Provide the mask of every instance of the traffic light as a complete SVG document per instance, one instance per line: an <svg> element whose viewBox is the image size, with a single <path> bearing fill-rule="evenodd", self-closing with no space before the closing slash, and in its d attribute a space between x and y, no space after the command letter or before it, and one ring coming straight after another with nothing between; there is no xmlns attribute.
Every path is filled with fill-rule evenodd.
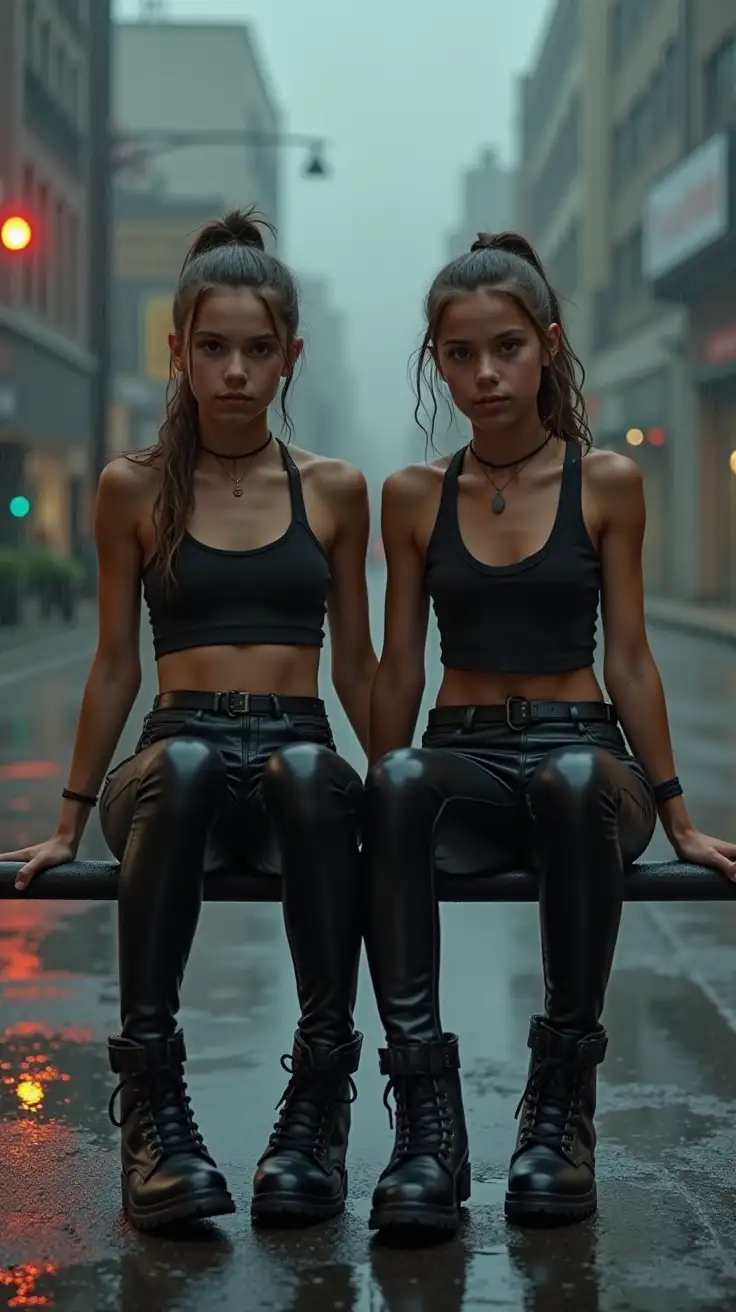
<svg viewBox="0 0 736 1312"><path fill-rule="evenodd" d="M15 519L22 519L27 517L31 509L31 504L28 498L24 495L14 495L9 502L9 507L10 515Z"/></svg>
<svg viewBox="0 0 736 1312"><path fill-rule="evenodd" d="M13 214L4 219L0 228L0 242L5 250L15 253L24 251L29 247L33 234L30 222L20 214Z"/></svg>

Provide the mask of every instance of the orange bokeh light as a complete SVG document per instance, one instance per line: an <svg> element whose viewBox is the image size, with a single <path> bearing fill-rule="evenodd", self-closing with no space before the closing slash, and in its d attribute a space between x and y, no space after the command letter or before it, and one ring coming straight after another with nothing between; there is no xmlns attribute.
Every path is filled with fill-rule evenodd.
<svg viewBox="0 0 736 1312"><path fill-rule="evenodd" d="M14 252L25 250L30 244L32 233L30 225L26 219L17 214L6 219L0 228L0 241L7 250Z"/></svg>

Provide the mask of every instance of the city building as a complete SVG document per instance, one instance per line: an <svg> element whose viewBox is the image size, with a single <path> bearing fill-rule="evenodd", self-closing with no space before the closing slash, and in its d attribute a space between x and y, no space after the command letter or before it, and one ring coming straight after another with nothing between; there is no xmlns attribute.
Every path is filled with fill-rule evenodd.
<svg viewBox="0 0 736 1312"><path fill-rule="evenodd" d="M278 227L280 212L279 178L281 153L277 145L244 140L248 134L272 139L281 129L281 116L249 25L189 23L154 19L116 23L114 53L114 117L119 134L151 133L150 151L131 150L130 167L119 174L126 185L180 197L220 197L222 205L243 207L254 204ZM163 140L157 143L154 134L183 133L192 132L192 143L169 150ZM197 134L208 136L204 144L196 144ZM244 141L233 139L242 130ZM223 134L222 144L217 144L217 133Z"/></svg>
<svg viewBox="0 0 736 1312"><path fill-rule="evenodd" d="M287 405L294 425L296 445L322 454L361 463L360 436L356 426L353 392L354 385L347 359L345 326L343 317L331 301L329 285L321 279L304 277L300 281L301 332L305 343L303 361L299 367Z"/></svg>
<svg viewBox="0 0 736 1312"><path fill-rule="evenodd" d="M683 134L686 150L682 159L656 179L646 196L642 228L642 275L649 292L685 322L674 349L679 385L674 395L688 439L682 505L689 505L690 549L688 553L687 594L702 601L736 603L736 13L732 5L694 3L689 6L687 36L689 63Z"/></svg>
<svg viewBox="0 0 736 1312"><path fill-rule="evenodd" d="M596 178L588 167L590 139L595 132L598 118L590 73L590 42L588 28L596 23L595 17L583 0L558 0L551 14L534 66L521 80L519 94L520 159L517 178L517 220L520 231L536 246L552 282L566 301L568 328L577 353L585 357L589 347L589 318L584 275L585 220Z"/></svg>
<svg viewBox="0 0 736 1312"><path fill-rule="evenodd" d="M725 200L730 179L736 60L733 52L736 18L733 6L695 0L557 0L537 61L521 87L520 223L547 262L551 279L574 304L572 338L586 368L586 391L595 444L626 452L639 462L644 477L648 512L644 565L649 591L684 598L726 599L731 596L736 524L736 479L727 471L735 441L730 387L734 286L731 214Z"/></svg>
<svg viewBox="0 0 736 1312"><path fill-rule="evenodd" d="M447 240L445 257L447 262L468 251L480 231L499 232L510 229L515 221L515 193L513 172L499 162L496 151L491 148L487 148L482 151L479 162L465 172L462 179L459 223Z"/></svg>
<svg viewBox="0 0 736 1312"><path fill-rule="evenodd" d="M96 356L90 325L93 289L89 276L92 144L101 122L92 95L96 62L109 57L109 27L96 20L109 18L109 5L102 0L92 22L89 0L5 0L0 7L0 223L19 217L30 226L30 242L0 244L0 546L17 543L20 533L42 539L62 556L77 551L86 534L88 472ZM8 514L10 498L25 497L28 517L21 522Z"/></svg>
<svg viewBox="0 0 736 1312"><path fill-rule="evenodd" d="M113 229L112 362L113 378L109 449L116 452L153 446L164 415L170 368L169 334L172 328L172 301L181 266L197 229L223 209L221 198L188 199L117 187L113 199Z"/></svg>

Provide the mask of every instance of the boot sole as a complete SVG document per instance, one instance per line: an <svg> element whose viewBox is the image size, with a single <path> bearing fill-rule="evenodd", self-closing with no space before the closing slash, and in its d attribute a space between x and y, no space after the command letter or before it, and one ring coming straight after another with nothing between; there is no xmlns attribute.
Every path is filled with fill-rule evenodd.
<svg viewBox="0 0 736 1312"><path fill-rule="evenodd" d="M127 1180L123 1175L121 1179L122 1201L123 1208L131 1223L140 1231L150 1231L177 1223L193 1222L236 1213L236 1205L229 1192L207 1191L197 1194L192 1194L175 1202L148 1208L139 1208L130 1204Z"/></svg>
<svg viewBox="0 0 736 1312"><path fill-rule="evenodd" d="M575 1199L553 1194L538 1194L524 1199L507 1192L504 1209L507 1219L512 1223L533 1225L548 1222L580 1222L594 1214L597 1209L597 1191L595 1185L588 1194Z"/></svg>
<svg viewBox="0 0 736 1312"><path fill-rule="evenodd" d="M378 1231L408 1229L437 1230L453 1233L459 1228L461 1219L459 1213L460 1206L469 1199L471 1192L471 1169L469 1161L462 1169L457 1178L456 1187L456 1201L454 1206L445 1208L417 1203L404 1203L400 1202L381 1205L372 1209L369 1218L369 1229Z"/></svg>
<svg viewBox="0 0 736 1312"><path fill-rule="evenodd" d="M274 1225L303 1222L307 1224L330 1220L343 1213L348 1195L348 1176L346 1172L343 1178L341 1195L334 1199L319 1201L300 1195L286 1192L253 1197L251 1204L251 1219L254 1224Z"/></svg>

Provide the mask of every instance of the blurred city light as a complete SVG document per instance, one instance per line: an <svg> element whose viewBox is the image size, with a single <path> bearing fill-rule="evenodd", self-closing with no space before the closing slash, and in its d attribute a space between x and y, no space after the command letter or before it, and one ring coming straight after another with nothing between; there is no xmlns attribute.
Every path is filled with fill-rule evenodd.
<svg viewBox="0 0 736 1312"><path fill-rule="evenodd" d="M30 512L31 507L29 499L22 495L18 495L11 498L9 505L10 514L13 518L20 519L27 517Z"/></svg>
<svg viewBox="0 0 736 1312"><path fill-rule="evenodd" d="M731 452L729 459L729 466L732 473L736 474L736 450Z"/></svg>
<svg viewBox="0 0 736 1312"><path fill-rule="evenodd" d="M640 446L644 441L644 434L642 430L636 428L632 428L626 432L626 442L632 446Z"/></svg>
<svg viewBox="0 0 736 1312"><path fill-rule="evenodd" d="M10 251L17 252L25 250L30 244L32 236L32 230L28 221L21 216L14 215L4 221L0 230L0 240L5 248Z"/></svg>

